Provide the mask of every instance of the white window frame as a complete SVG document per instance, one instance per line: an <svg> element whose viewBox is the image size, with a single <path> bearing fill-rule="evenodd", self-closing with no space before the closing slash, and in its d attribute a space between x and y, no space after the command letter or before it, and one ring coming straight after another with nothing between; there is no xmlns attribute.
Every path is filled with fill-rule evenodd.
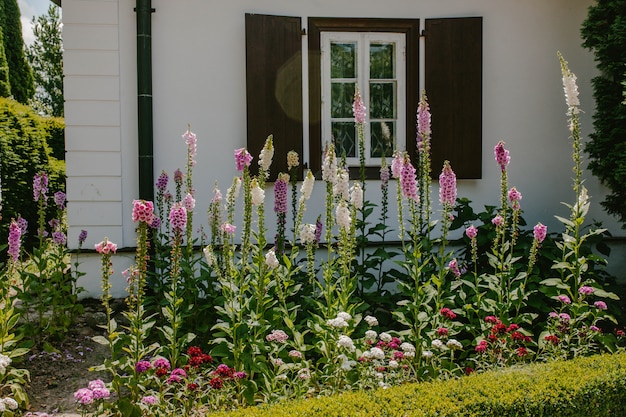
<svg viewBox="0 0 626 417"><path fill-rule="evenodd" d="M376 42L395 43L396 47L395 60L396 80L396 113L394 139L394 147L399 146L403 149L406 141L406 38L404 33L382 32L320 32L321 64L321 70L322 138L330 143L332 133L330 112L331 90L331 76L330 46L332 42L355 42L357 46L357 76L354 80L357 84L366 108L366 123L364 127L365 147L365 166L381 166L381 157L370 157L371 136L369 106L370 99L369 52L369 45ZM358 143L356 157L345 158L348 166L359 166ZM344 119L346 121L354 121L353 117ZM342 79L346 82L351 79ZM356 135L354 139L358 142Z"/></svg>

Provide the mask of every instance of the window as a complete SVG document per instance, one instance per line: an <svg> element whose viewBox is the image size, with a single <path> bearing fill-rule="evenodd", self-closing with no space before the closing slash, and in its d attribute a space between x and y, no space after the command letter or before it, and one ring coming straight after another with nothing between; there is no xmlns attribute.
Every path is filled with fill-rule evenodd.
<svg viewBox="0 0 626 417"><path fill-rule="evenodd" d="M377 33L323 32L321 36L322 68L322 138L331 138L335 145L338 155L343 155L350 166L358 166L360 161L359 149L352 107L357 85L367 110L367 122L364 127L364 161L367 166L380 166L381 156L391 157L396 144L396 137L405 137L405 38L404 34L386 33Z"/></svg>
<svg viewBox="0 0 626 417"><path fill-rule="evenodd" d="M407 150L414 161L416 156L416 128L415 117L420 91L426 89L432 114L432 156L433 172L436 176L444 160L450 160L458 178L481 178L482 164L482 17L426 19L421 34L419 19L339 18L308 18L307 27L303 29L300 17L289 17L246 14L246 39L248 148L253 155L259 153L268 134L273 134L276 154L270 175L273 179L278 172L287 170L284 156L291 148L302 154L304 129L309 130L308 165L316 175L320 174L323 146L332 137L348 159L359 163L351 108L355 84L358 84L370 117L366 134L366 176L378 179L378 163L382 152L389 153L388 141L394 141L398 148ZM308 126L303 126L302 85L302 36L306 31L308 55ZM424 39L423 86L419 86L420 72L419 57L420 35ZM394 67L395 74L386 73L390 68L378 63L376 59ZM353 59L355 74L350 72L348 66ZM388 128L390 139L384 137Z"/></svg>

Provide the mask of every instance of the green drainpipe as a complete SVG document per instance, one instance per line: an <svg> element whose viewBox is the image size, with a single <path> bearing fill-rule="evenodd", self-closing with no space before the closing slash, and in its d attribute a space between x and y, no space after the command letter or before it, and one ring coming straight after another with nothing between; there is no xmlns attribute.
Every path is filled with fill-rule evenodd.
<svg viewBox="0 0 626 417"><path fill-rule="evenodd" d="M154 176L153 131L152 84L152 56L151 33L151 14L155 11L151 6L151 0L136 0L137 34L137 81L138 103L138 121L139 189L139 199L154 201Z"/></svg>

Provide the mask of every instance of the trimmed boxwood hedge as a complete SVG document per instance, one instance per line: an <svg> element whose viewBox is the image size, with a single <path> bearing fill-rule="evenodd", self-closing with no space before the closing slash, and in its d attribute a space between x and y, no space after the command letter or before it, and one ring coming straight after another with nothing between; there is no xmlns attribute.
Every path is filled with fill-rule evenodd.
<svg viewBox="0 0 626 417"><path fill-rule="evenodd" d="M223 417L294 417L298 416L317 417L391 416L404 417L505 417L522 416L585 417L626 416L626 353L610 354L546 363L539 363L476 374L454 380L408 384L396 387L366 392L354 392L328 397L283 402L275 405L254 407L216 414Z"/></svg>

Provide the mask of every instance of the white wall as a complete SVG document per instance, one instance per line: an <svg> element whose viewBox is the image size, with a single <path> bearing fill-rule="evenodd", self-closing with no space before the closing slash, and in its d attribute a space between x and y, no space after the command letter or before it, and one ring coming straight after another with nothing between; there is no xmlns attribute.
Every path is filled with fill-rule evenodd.
<svg viewBox="0 0 626 417"><path fill-rule="evenodd" d="M590 80L596 73L592 54L581 47L580 27L593 0L504 0L344 1L234 0L219 3L202 0L152 0L156 12L152 15L155 178L164 168L170 175L178 168L184 169L186 150L182 136L189 122L198 139L198 164L193 172L198 204L194 221L206 223L206 210L216 179L224 192L236 174L231 152L246 145L245 39L244 16L245 12L301 16L304 27L308 16L425 18L483 16L483 180L459 181L459 195L471 198L477 211L485 204L499 204L499 171L493 159L493 146L503 139L512 156L508 182L523 194L522 206L530 226L541 220L552 231L561 229L553 214L569 215L561 201L573 202L571 149L557 51L561 51L578 77L582 110L582 126L585 137L592 129L593 103ZM65 0L63 4L66 86L67 157L70 241L75 241L81 228L89 231L88 247L106 236L126 248L134 245L134 227L130 217L132 200L137 198L136 46L134 0ZM585 183L594 203L588 218L601 220L616 236L625 236L616 221L606 215L599 205L606 191L589 172ZM312 222L324 208L314 202L308 208L304 222ZM377 183L369 186L367 199L377 201ZM322 201L323 186L317 185L312 202ZM99 266L84 265L98 275Z"/></svg>

